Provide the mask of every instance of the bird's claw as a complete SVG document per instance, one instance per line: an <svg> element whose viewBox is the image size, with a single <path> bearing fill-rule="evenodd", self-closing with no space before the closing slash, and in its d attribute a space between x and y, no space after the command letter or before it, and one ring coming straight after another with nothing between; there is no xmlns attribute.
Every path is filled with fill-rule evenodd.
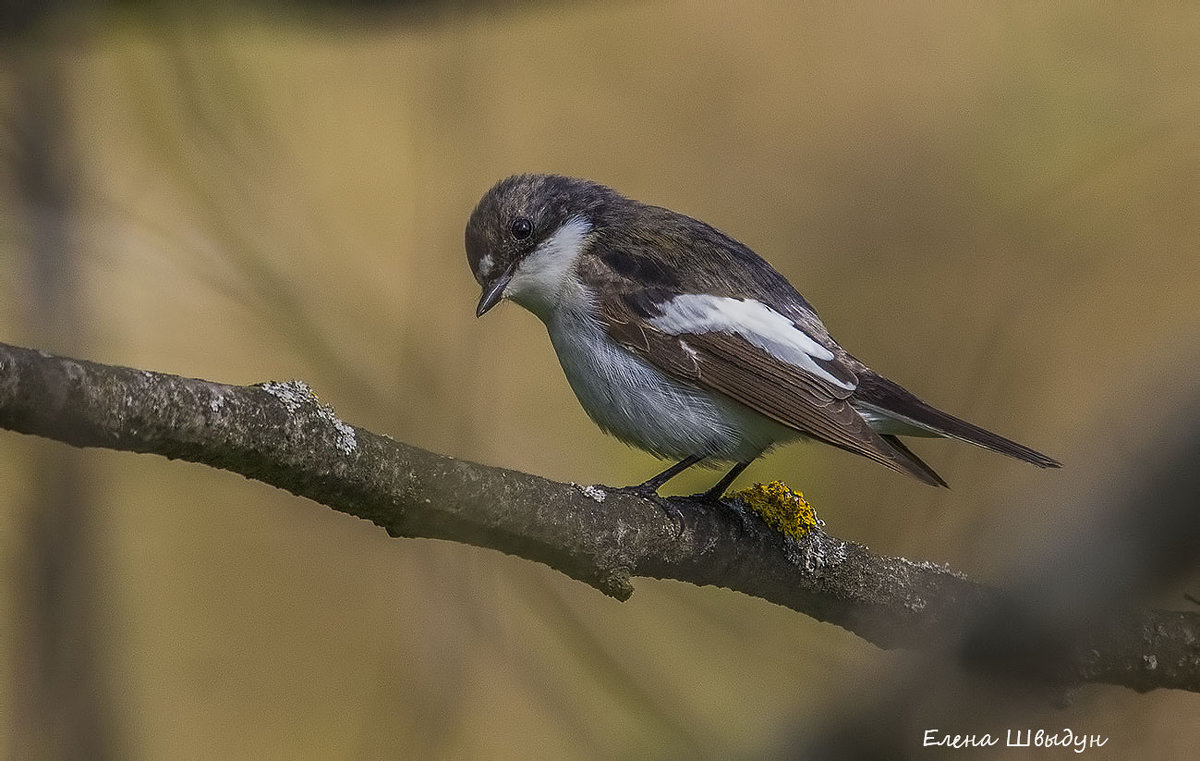
<svg viewBox="0 0 1200 761"><path fill-rule="evenodd" d="M744 510L739 507L734 499L724 499L723 491L719 492L713 489L704 492L698 493L685 498L688 502L706 510L718 510L723 516L732 511L737 517L739 534L745 535L750 532L751 523Z"/></svg>
<svg viewBox="0 0 1200 761"><path fill-rule="evenodd" d="M664 514L677 525L677 536L682 535L685 526L684 515L678 506L674 504L671 498L661 496L651 484L640 484L630 486L613 488L612 491L627 494L654 503Z"/></svg>

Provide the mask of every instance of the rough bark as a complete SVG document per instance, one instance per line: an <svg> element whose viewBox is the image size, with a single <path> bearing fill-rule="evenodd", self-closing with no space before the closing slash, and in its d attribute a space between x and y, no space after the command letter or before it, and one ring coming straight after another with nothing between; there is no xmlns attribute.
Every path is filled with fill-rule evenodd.
<svg viewBox="0 0 1200 761"><path fill-rule="evenodd" d="M672 498L668 506L608 487L582 487L435 454L347 424L298 381L236 386L66 358L0 344L0 427L71 444L162 455L236 472L378 524L392 536L437 538L491 548L543 563L623 601L632 594L631 577L663 578L735 589L845 628L882 648L949 649L983 620L1016 604L1006 595L938 565L885 556L818 531L797 542L777 534L752 515ZM1143 609L1109 617L1083 640L1070 642L1047 679L1102 682L1143 690L1164 687L1200 691L1200 614Z"/></svg>

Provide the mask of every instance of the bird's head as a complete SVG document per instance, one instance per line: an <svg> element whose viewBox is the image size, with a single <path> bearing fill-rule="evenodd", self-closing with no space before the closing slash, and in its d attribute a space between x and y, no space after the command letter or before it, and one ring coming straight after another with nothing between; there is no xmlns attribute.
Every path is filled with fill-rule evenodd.
<svg viewBox="0 0 1200 761"><path fill-rule="evenodd" d="M475 278L483 289L476 313L480 317L505 298L512 299L545 320L555 309L565 288L573 280L575 264L587 248L592 234L605 207L616 194L608 188L591 182L554 175L522 174L501 180L483 196L471 215L465 231L466 255Z"/></svg>

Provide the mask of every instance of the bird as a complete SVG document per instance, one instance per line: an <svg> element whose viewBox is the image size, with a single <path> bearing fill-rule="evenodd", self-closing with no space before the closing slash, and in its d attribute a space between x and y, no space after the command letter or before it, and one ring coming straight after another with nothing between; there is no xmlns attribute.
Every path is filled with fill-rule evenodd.
<svg viewBox="0 0 1200 761"><path fill-rule="evenodd" d="M900 436L952 438L1046 468L1061 467L1053 458L935 408L868 367L836 343L813 307L779 272L744 244L707 223L663 207L639 202L597 182L553 174L525 173L503 178L485 193L471 213L465 229L465 256L482 291L475 313L480 318L505 299L519 304L543 322L568 382L586 413L602 430L657 457L678 460L676 464L628 490L652 498L672 478L694 465L733 467L697 499L715 503L749 464L776 446L807 438L855 453L932 486L945 487L948 483L903 443Z"/></svg>

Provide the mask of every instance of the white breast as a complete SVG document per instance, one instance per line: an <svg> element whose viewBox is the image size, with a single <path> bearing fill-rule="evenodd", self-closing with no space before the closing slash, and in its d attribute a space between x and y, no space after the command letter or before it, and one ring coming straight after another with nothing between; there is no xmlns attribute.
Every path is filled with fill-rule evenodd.
<svg viewBox="0 0 1200 761"><path fill-rule="evenodd" d="M721 395L675 381L611 339L596 318L595 299L577 275L576 265L585 248L591 224L582 217L571 218L522 262L504 293L544 321L565 375L585 411L605 431L630 444L660 456L678 458L699 454L718 460L748 462L777 443L796 439L801 435Z"/></svg>
<svg viewBox="0 0 1200 761"><path fill-rule="evenodd" d="M584 409L602 429L625 442L661 456L681 459L690 455L705 455L719 460L748 462L778 442L798 439L799 433L776 423L723 396L676 381L612 340L587 309L560 309L546 325L566 377Z"/></svg>

